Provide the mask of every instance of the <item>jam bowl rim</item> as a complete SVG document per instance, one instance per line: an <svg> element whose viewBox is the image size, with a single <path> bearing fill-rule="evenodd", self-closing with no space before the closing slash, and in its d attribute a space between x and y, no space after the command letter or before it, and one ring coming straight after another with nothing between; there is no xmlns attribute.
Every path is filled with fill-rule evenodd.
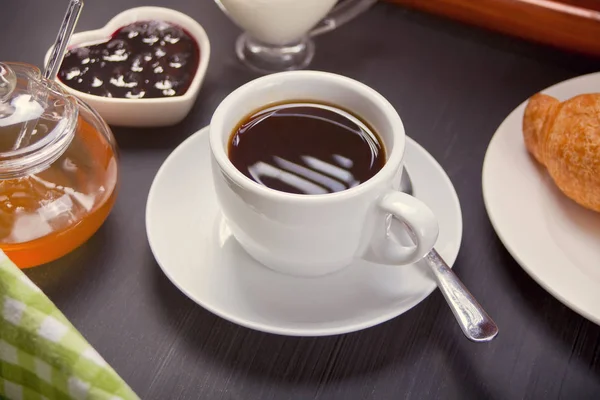
<svg viewBox="0 0 600 400"><path fill-rule="evenodd" d="M102 28L79 32L74 34L69 42L69 49L82 45L89 44L108 38L120 28L135 22L151 20L159 20L178 25L186 31L197 44L200 50L200 59L189 87L186 92L180 95L169 97L134 99L105 97L82 92L67 85L58 78L54 79L60 87L67 92L80 98L97 110L102 117L110 124L129 126L163 126L177 123L186 116L191 109L195 101L206 74L210 58L210 42L207 34L201 24L186 14L169 8L149 6L129 8L112 17ZM150 124L142 121L128 123L132 118L131 111L139 111L150 104L157 105L168 105L180 107L185 107L185 113L179 112L184 116L175 119L166 112L160 117L154 116ZM53 47L49 47L45 56L43 64L47 64Z"/></svg>

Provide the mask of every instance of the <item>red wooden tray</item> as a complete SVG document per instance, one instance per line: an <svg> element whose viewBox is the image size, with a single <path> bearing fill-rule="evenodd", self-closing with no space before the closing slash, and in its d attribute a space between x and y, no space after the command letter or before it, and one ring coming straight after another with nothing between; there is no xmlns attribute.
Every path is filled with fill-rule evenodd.
<svg viewBox="0 0 600 400"><path fill-rule="evenodd" d="M562 48L600 57L600 0L387 0L395 3L441 15L494 30Z"/></svg>

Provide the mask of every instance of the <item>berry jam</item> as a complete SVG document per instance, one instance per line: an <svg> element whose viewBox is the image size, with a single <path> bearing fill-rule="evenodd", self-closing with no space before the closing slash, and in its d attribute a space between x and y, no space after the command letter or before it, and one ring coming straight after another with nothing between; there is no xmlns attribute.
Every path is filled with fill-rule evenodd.
<svg viewBox="0 0 600 400"><path fill-rule="evenodd" d="M199 64L200 50L195 40L179 26L163 21L140 21L123 27L116 31L108 41L98 44L69 49L59 71L58 77L66 85L76 90L97 96L134 99L182 96L189 88Z"/></svg>

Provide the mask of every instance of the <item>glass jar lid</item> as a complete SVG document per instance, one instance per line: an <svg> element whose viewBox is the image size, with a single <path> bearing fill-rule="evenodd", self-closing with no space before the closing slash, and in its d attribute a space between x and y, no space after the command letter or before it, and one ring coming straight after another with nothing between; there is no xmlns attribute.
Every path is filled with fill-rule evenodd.
<svg viewBox="0 0 600 400"><path fill-rule="evenodd" d="M75 99L66 93L55 83L42 78L40 70L32 65L17 63L0 63L0 179L9 179L37 172L44 169L60 157L73 138L78 116L78 108Z"/></svg>

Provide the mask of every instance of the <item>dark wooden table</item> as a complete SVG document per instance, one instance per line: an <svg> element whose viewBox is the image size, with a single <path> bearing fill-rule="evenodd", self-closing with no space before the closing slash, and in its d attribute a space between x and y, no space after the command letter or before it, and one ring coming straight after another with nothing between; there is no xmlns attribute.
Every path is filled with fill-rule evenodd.
<svg viewBox="0 0 600 400"><path fill-rule="evenodd" d="M561 80L600 69L600 61L579 57L382 3L351 24L318 39L313 68L339 73L361 80L382 93L397 107L409 134L431 152L449 174L460 196L464 219L464 239L455 270L500 326L500 336L490 344L475 344L465 340L439 291L409 312L382 325L352 334L320 338L291 338L255 332L220 319L190 301L172 285L157 266L146 240L144 216L146 197L155 173L168 154L185 138L208 123L214 108L230 91L256 76L237 63L233 53L234 41L239 32L211 0L108 0L87 2L77 30L98 28L116 13L131 7L150 4L167 6L185 12L203 24L212 42L212 59L198 101L186 121L167 129L113 129L121 148L122 188L116 205L105 225L86 245L60 261L27 272L143 399L396 399L400 398L483 399L600 399L600 328L568 309L537 285L506 252L488 221L481 195L481 169L486 147L497 126L513 108L535 92ZM67 1L3 0L0 9L0 60L23 61L41 65L44 53L53 40Z"/></svg>

